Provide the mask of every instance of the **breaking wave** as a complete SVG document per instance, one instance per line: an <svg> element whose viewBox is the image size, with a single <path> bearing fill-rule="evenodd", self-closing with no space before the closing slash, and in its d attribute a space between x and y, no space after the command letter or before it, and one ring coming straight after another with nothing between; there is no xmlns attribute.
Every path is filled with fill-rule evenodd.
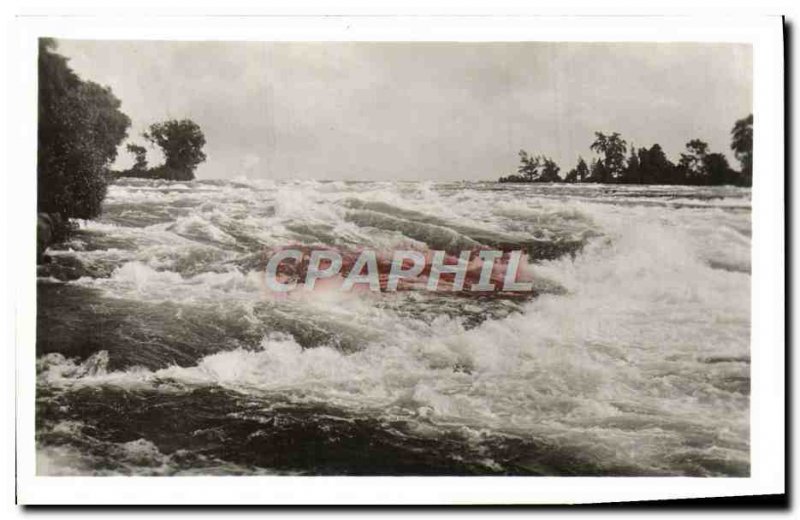
<svg viewBox="0 0 800 520"><path fill-rule="evenodd" d="M272 183L205 181L186 183L128 180L111 186L102 219L87 223L39 272L37 434L40 474L348 474L749 475L750 190L735 188L679 188L576 186L505 187L490 183ZM338 247L459 249L480 246L526 249L536 286L534 299L454 298L438 293L414 292L386 294L321 292L279 300L264 298L258 251L290 243Z"/></svg>

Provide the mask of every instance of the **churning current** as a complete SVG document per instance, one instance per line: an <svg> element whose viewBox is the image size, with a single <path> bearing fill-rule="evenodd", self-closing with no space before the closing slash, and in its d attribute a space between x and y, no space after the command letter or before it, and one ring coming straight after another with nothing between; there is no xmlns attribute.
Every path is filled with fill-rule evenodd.
<svg viewBox="0 0 800 520"><path fill-rule="evenodd" d="M43 475L642 475L747 476L749 472L751 190L745 188L401 182L211 181L177 182L126 180L111 184L101 218L83 223L67 244L49 250L50 262L38 268L36 469ZM262 250L290 244L343 248L460 250L485 246L526 251L535 290L524 297L479 296L417 291L387 293L322 291L279 299L264 297Z"/></svg>

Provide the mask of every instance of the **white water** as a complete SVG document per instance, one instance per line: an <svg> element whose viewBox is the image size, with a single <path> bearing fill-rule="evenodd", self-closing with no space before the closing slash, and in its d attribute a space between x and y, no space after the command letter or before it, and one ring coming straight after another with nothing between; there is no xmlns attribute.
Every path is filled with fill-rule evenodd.
<svg viewBox="0 0 800 520"><path fill-rule="evenodd" d="M66 284L97 289L103 296L151 304L166 303L234 308L245 321L262 319L255 309L265 299L260 275L241 262L261 246L272 247L297 243L394 249L473 237L465 228L554 244L578 240L585 245L576 255L536 261L530 267L541 288L554 288L498 317L470 326L457 314L401 313L403 305L425 309L428 296L412 293L389 295L319 293L278 303L272 310L356 338L357 349L347 352L326 343L307 349L289 332L276 330L265 334L259 344L211 353L186 367L169 363L149 369L133 366L109 370L103 350L87 361L54 354L40 356L39 387L70 393L86 387L117 387L132 391L185 392L192 388L220 386L242 394L320 404L377 417L400 418L429 435L455 427L478 439L487 431L519 436L580 453L601 466L633 468L647 474L726 474L749 466L749 398L750 232L749 191L734 189L659 188L519 187L498 190L496 185L457 185L369 183L201 183L161 184L132 181L111 187L103 220L87 223L82 234L53 258L75 257L87 272ZM61 473L79 465L80 448L44 445L40 452L44 473ZM378 203L379 214L403 219L403 231L359 225L364 209L351 201ZM464 313L481 313L482 302L466 300L455 304ZM418 212L437 219L432 225L402 212Z"/></svg>

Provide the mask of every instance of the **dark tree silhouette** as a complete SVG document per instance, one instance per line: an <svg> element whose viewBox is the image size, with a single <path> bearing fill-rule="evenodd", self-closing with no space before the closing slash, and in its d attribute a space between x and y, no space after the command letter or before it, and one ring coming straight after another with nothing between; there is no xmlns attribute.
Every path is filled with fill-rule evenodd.
<svg viewBox="0 0 800 520"><path fill-rule="evenodd" d="M519 154L520 160L520 164L518 168L518 175L510 175L506 177L501 177L498 182L563 182L559 175L560 167L551 158L544 156L531 156L524 150L520 150Z"/></svg>
<svg viewBox="0 0 800 520"><path fill-rule="evenodd" d="M206 142L204 134L196 123L188 119L173 120L152 124L143 135L146 139L161 148L165 157L165 164L154 173L158 176L175 180L194 180L194 172L197 166L205 160L206 156L202 149Z"/></svg>
<svg viewBox="0 0 800 520"><path fill-rule="evenodd" d="M539 175L538 171L541 166L539 156L529 156L525 150L519 150L520 164L518 168L518 172L527 182L532 182L536 181Z"/></svg>
<svg viewBox="0 0 800 520"><path fill-rule="evenodd" d="M578 163L576 167L576 171L578 178L578 182L585 182L589 175L589 170L587 165L585 161L582 157L579 157Z"/></svg>
<svg viewBox="0 0 800 520"><path fill-rule="evenodd" d="M640 163L638 155L634 145L631 143L630 154L625 169L620 181L624 183L639 183L641 174L640 167Z"/></svg>
<svg viewBox="0 0 800 520"><path fill-rule="evenodd" d="M679 184L676 174L677 173L675 165L667 158L660 145L656 143L650 149L640 148L639 155L640 169L642 173L641 178L641 183L646 184Z"/></svg>
<svg viewBox="0 0 800 520"><path fill-rule="evenodd" d="M38 107L38 208L40 212L57 214L65 220L72 218L89 219L99 214L106 191L108 167L116 157L118 145L125 139L130 120L120 109L121 103L108 88L82 79L69 67L66 58L56 53L56 41L44 38L39 40L38 70L39 78Z"/></svg>
<svg viewBox="0 0 800 520"><path fill-rule="evenodd" d="M711 185L724 185L726 184L733 185L737 184L739 180L738 175L730 166L725 156L720 153L709 153L704 158L704 163L703 167L705 176L705 183Z"/></svg>
<svg viewBox="0 0 800 520"><path fill-rule="evenodd" d="M568 171L564 179L564 182L571 183L575 183L579 182L579 168L582 162L584 168L586 168L586 164L580 156L578 163L575 167Z"/></svg>
<svg viewBox="0 0 800 520"><path fill-rule="evenodd" d="M540 175L538 179L539 182L548 182L552 183L563 182L559 175L560 167L550 158L542 157L542 167Z"/></svg>
<svg viewBox="0 0 800 520"><path fill-rule="evenodd" d="M146 158L146 154L147 150L142 146L130 143L126 147L127 151L134 155L135 162L131 169L136 172L146 172L148 164Z"/></svg>
<svg viewBox="0 0 800 520"><path fill-rule="evenodd" d="M547 156L532 156L520 149L520 163L518 174L500 178L499 182L568 182L623 183L632 184L751 185L752 179L752 131L753 114L736 122L732 131L732 142L731 146L742 166L742 172L734 171L723 154L711 152L707 143L699 139L693 139L686 144L686 151L680 154L678 165L672 163L657 142L649 148L635 148L632 143L626 160L627 142L616 132L607 135L601 132L595 132L595 139L590 146L591 150L598 153L599 157L593 159L589 167L581 156L575 168L569 170L563 180L558 176L559 167Z"/></svg>
<svg viewBox="0 0 800 520"><path fill-rule="evenodd" d="M748 185L752 185L753 145L753 113L745 118L736 121L731 132L732 137L731 148L741 165L741 183Z"/></svg>
<svg viewBox="0 0 800 520"><path fill-rule="evenodd" d="M625 164L625 154L627 150L627 145L626 141L622 139L619 133L615 132L609 135L606 135L600 132L595 132L596 140L591 144L590 149L599 153L603 156L601 161L602 167L597 169L597 178L593 178L593 182L601 182L605 183L610 182L622 176Z"/></svg>
<svg viewBox="0 0 800 520"><path fill-rule="evenodd" d="M589 170L589 176L586 182L601 183L606 183L611 181L611 177L603 162L595 158L593 158Z"/></svg>
<svg viewBox="0 0 800 520"><path fill-rule="evenodd" d="M687 153L681 153L678 165L680 169L680 174L685 182L692 184L706 184L707 172L704 165L706 156L708 152L708 144L698 139L693 139L686 144Z"/></svg>
<svg viewBox="0 0 800 520"><path fill-rule="evenodd" d="M712 185L735 184L739 182L738 175L729 165L725 156L719 153L710 153L708 144L698 139L694 139L686 144L687 153L682 153L678 166L679 181L687 184L702 185Z"/></svg>

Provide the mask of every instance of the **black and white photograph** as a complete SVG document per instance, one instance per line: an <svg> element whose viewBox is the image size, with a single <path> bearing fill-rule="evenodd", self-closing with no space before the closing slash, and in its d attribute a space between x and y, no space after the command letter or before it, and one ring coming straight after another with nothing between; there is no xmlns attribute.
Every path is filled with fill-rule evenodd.
<svg viewBox="0 0 800 520"><path fill-rule="evenodd" d="M691 477L694 482L745 481L757 473L752 429L778 423L754 420L755 356L782 356L783 344L755 342L754 313L783 309L757 300L754 244L764 244L754 223L756 189L782 183L783 171L764 168L773 149L761 144L781 133L759 134L760 106L753 73L761 71L753 39L618 41L562 38L518 40L291 38L134 38L82 37L74 31L35 34L35 68L35 309L30 309L33 342L17 370L35 371L31 471L54 487L74 476L126 485L103 477L226 477L231 486L252 477L527 477L531 487L542 477ZM779 377L783 370L771 361L762 365Z"/></svg>

